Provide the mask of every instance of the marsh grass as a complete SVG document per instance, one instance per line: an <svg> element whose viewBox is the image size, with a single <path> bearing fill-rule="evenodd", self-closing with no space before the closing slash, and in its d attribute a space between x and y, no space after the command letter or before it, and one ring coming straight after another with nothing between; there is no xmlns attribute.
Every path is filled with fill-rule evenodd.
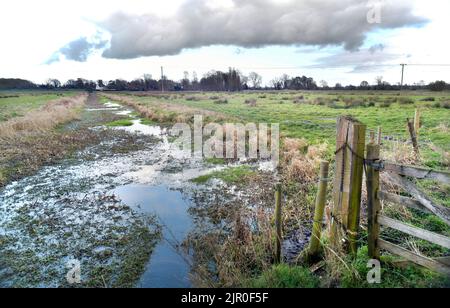
<svg viewBox="0 0 450 308"><path fill-rule="evenodd" d="M132 126L133 124L132 120L128 119L121 119L119 120L115 120L117 121L110 122L105 125L108 127L123 127Z"/></svg>
<svg viewBox="0 0 450 308"><path fill-rule="evenodd" d="M194 183L199 184L203 184L207 183L210 179L219 179L223 181L228 184L235 184L241 182L245 182L245 180L252 176L253 176L257 173L248 166L239 166L237 167L232 167L219 171L215 171L211 173L206 175L200 176L190 181ZM217 162L216 160L212 160L213 162Z"/></svg>
<svg viewBox="0 0 450 308"><path fill-rule="evenodd" d="M49 102L44 106L37 110L28 112L22 117L17 117L5 122L0 123L0 139L7 139L16 138L20 135L31 135L36 133L40 133L52 130L61 124L78 118L78 116L82 107L86 101L87 95L83 94L73 97L60 99Z"/></svg>
<svg viewBox="0 0 450 308"><path fill-rule="evenodd" d="M427 140L421 144L421 156L419 161L414 155L411 145L405 142L383 151L383 158L406 164L429 165L438 168L445 167L445 154L450 152L450 136L448 132L450 113L445 109L438 109L420 99L431 97L429 93L408 93L401 97L395 93L337 92L324 93L308 92L308 97L300 92L284 92L280 94L267 93L265 98L256 93L242 93L226 96L222 92L219 97L227 97L229 104L216 104L211 100L205 99L191 101L182 96L172 101L162 103L155 97L131 97L135 105L155 113L168 110L194 112L212 113L210 119L217 115L227 119L236 119L242 122L280 123L283 146L280 161L279 175L283 185L285 200L283 207L284 235L303 226L310 227L316 190L318 168L321 158L333 162L334 153L336 118L342 115L351 115L367 125L369 130L382 126L384 136L399 135L407 141L406 118L412 118L416 107L421 107L423 124L420 133L420 140ZM225 286L306 285L316 278L304 271L304 267L272 267L274 238L273 229L273 187L267 186L255 190L259 194L264 191L265 205L248 212L240 207L233 208L234 217L226 222L231 232L226 234L203 234L197 244L202 252L202 260L195 269L212 279L199 283L204 286ZM356 260L350 259L341 251L332 250L327 243L327 227L323 231L324 251L324 265L319 274L324 277L319 286L374 287L366 283L367 265L367 252L364 227L365 220L361 219L362 227L360 247ZM387 267L383 269L386 280L381 286L392 286L399 287L441 285L441 279L420 268L399 269L390 262L390 256L385 256ZM443 225L434 218L403 209L397 214L401 220L439 232L445 232ZM221 178L230 185L243 182L242 172L229 168L195 179L196 183L206 183L213 178ZM448 253L426 243L409 238L405 240L398 234L387 234L402 242L404 246L419 252L439 256ZM402 193L396 185L383 178L383 188L391 192ZM438 202L448 204L448 191L444 189L434 196ZM448 100L448 93L435 97L439 107ZM296 99L303 94L306 101L297 104L287 103ZM327 200L331 200L332 182L327 193ZM436 185L429 184L423 188L428 192ZM389 215L391 206L385 203L384 208ZM154 116L155 121L167 119ZM253 174L249 179L257 178L259 174ZM190 122L189 116L183 120ZM210 268L211 261L215 265Z"/></svg>

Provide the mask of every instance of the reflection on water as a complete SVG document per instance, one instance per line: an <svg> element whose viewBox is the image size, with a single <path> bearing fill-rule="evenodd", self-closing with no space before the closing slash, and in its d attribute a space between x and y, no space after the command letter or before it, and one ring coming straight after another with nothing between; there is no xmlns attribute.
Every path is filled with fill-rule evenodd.
<svg viewBox="0 0 450 308"><path fill-rule="evenodd" d="M113 191L122 201L138 211L151 214L156 214L164 226L163 231L164 240L159 243L155 249L138 284L139 287L178 288L183 288L190 287L189 275L190 267L187 259L190 257L184 255L175 247L181 243L187 235L192 226L192 221L187 211L190 205L190 201L183 198L183 194L178 191L171 190L166 186L162 185L158 186L153 186L141 184L132 184L117 188Z"/></svg>
<svg viewBox="0 0 450 308"><path fill-rule="evenodd" d="M131 120L133 124L131 126L123 127L117 127L117 129L125 130L126 131L130 133L140 133L146 135L156 136L157 137L163 135L165 131L160 127L158 126L153 126L142 124L140 119Z"/></svg>

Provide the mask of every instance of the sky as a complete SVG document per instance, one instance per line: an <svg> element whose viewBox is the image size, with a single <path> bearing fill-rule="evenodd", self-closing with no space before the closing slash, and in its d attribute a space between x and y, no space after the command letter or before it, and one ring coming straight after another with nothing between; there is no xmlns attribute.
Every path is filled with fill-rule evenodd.
<svg viewBox="0 0 450 308"><path fill-rule="evenodd" d="M136 0L81 0L75 1L57 0L16 0L3 2L0 7L0 78L22 78L37 82L44 82L49 78L57 78L63 82L80 77L93 80L130 79L140 78L145 74L152 74L155 79L160 77L160 67L164 66L165 75L174 80L180 80L186 70L192 77L194 70L199 77L211 70L225 70L233 66L245 74L255 71L262 75L264 84L285 73L291 76L305 75L332 85L338 82L344 84L358 84L364 80L374 84L376 76L383 76L386 81L395 84L400 81L401 63L406 63L405 82L409 84L439 80L450 82L450 42L447 38L450 27L450 1L444 0L239 0L166 0L162 1Z"/></svg>

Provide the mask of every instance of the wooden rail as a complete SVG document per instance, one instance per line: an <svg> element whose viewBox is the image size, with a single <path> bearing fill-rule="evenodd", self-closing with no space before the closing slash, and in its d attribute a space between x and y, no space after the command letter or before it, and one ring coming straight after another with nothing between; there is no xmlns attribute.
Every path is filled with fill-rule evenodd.
<svg viewBox="0 0 450 308"><path fill-rule="evenodd" d="M449 267L443 263L437 261L427 257L419 255L403 248L394 244L393 244L379 238L378 243L380 248L385 250L393 254L398 255L412 262L420 265L427 268L445 275L450 275L450 267Z"/></svg>
<svg viewBox="0 0 450 308"><path fill-rule="evenodd" d="M369 256L374 259L379 259L381 249L402 257L407 260L435 271L450 276L450 261L446 258L434 259L419 255L404 248L389 242L380 238L380 232L381 226L387 227L441 246L450 249L450 238L446 236L415 227L385 216L381 214L381 201L385 200L392 203L410 208L438 216L450 226L450 209L436 204L422 191L412 182L405 177L413 177L419 179L430 179L439 181L448 184L450 183L450 173L422 168L389 163L379 161L380 145L372 142L367 147L367 166L366 170L367 174L368 214L368 238ZM397 195L380 190L379 174L382 170L388 172L391 178L404 188L406 192L410 194L412 198Z"/></svg>
<svg viewBox="0 0 450 308"><path fill-rule="evenodd" d="M403 223L385 216L379 214L378 221L380 225L388 227L402 232L416 237L430 242L444 247L450 249L450 238L445 236L428 231L412 226Z"/></svg>
<svg viewBox="0 0 450 308"><path fill-rule="evenodd" d="M450 173L443 171L439 171L423 168L396 164L394 163L384 162L384 166L383 171L391 172L402 176L406 176L413 177L419 179L431 179L436 180L442 182L446 184L450 184Z"/></svg>
<svg viewBox="0 0 450 308"><path fill-rule="evenodd" d="M433 214L433 212L431 211L426 207L419 201L415 199L407 197L402 196L395 194L382 191L378 191L378 197L380 200L384 200L392 203L396 206L405 206L409 208L424 212L424 213ZM446 212L450 211L450 209L447 208L443 206L437 205L435 206L441 210L441 211Z"/></svg>

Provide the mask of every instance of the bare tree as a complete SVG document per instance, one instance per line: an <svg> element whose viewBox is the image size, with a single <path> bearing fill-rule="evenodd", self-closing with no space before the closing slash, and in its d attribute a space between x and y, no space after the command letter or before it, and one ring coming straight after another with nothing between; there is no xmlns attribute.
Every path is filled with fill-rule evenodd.
<svg viewBox="0 0 450 308"><path fill-rule="evenodd" d="M375 79L376 84L379 86L383 85L383 76L377 76Z"/></svg>
<svg viewBox="0 0 450 308"><path fill-rule="evenodd" d="M279 80L282 84L282 88L286 89L289 88L290 79L291 79L289 75L285 74L283 74Z"/></svg>
<svg viewBox="0 0 450 308"><path fill-rule="evenodd" d="M48 79L46 83L47 87L50 88L57 88L61 87L61 82L59 80L55 79Z"/></svg>
<svg viewBox="0 0 450 308"><path fill-rule="evenodd" d="M327 82L325 80L321 80L320 83L321 87L325 89L329 87Z"/></svg>
<svg viewBox="0 0 450 308"><path fill-rule="evenodd" d="M262 83L262 78L259 74L255 72L251 72L248 77L249 80L251 84L252 88L254 88L255 89L260 87Z"/></svg>

